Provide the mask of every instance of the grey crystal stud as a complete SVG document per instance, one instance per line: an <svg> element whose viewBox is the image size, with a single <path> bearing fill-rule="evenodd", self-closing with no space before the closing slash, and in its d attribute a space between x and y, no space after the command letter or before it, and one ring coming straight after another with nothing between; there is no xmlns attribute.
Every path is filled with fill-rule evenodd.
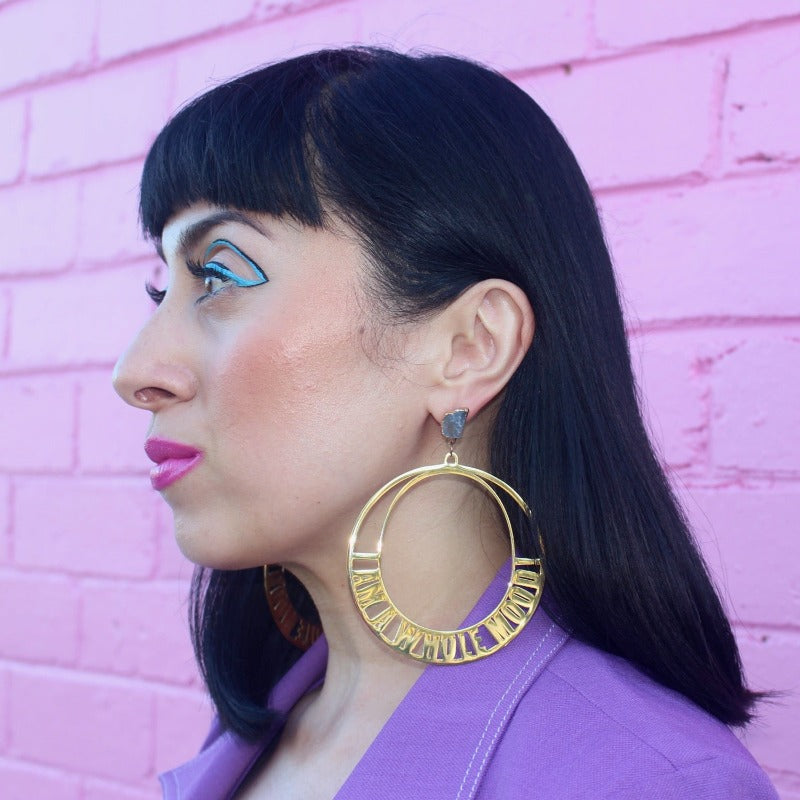
<svg viewBox="0 0 800 800"><path fill-rule="evenodd" d="M464 408L457 409L444 415L442 423L442 433L445 439L452 440L456 440L462 437L469 409Z"/></svg>

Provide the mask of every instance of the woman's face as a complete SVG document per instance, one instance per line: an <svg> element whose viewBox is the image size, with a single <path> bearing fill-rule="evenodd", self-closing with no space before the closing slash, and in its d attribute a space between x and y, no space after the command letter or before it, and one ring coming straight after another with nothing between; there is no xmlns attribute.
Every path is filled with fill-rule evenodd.
<svg viewBox="0 0 800 800"><path fill-rule="evenodd" d="M414 427L426 416L417 386L400 358L391 362L374 354L375 322L363 289L364 254L351 233L313 230L283 219L196 204L168 220L160 244L168 270L167 290L162 302L116 366L114 386L126 401L153 413L147 453L160 464L151 476L173 510L178 544L191 561L218 568L244 568L272 561L308 563L315 559L342 558L347 534L362 504L385 480L416 461ZM402 352L408 329L390 325L381 331L381 351Z"/></svg>

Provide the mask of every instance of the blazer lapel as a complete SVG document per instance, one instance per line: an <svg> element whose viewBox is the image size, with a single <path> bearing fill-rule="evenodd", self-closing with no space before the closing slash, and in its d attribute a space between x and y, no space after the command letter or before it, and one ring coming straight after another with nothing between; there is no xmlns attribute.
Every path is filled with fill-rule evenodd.
<svg viewBox="0 0 800 800"><path fill-rule="evenodd" d="M519 701L547 664L568 638L568 634L555 624L540 607L524 630L504 648L485 659L460 665L429 665L395 711L336 796L337 800L354 800L374 796L387 800L423 800L451 798L462 800L474 797L485 769ZM495 579L464 623L472 624L488 614L504 591L508 566Z"/></svg>

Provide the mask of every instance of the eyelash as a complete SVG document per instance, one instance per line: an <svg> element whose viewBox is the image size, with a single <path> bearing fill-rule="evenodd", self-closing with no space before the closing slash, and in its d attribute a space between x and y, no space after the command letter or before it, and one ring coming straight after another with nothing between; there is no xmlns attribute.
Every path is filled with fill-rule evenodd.
<svg viewBox="0 0 800 800"><path fill-rule="evenodd" d="M196 261L187 260L186 263L187 270L195 277L204 280L208 278L216 278L224 283L228 283L232 280L217 269L208 264L204 265ZM145 287L146 292L156 306L160 305L163 301L166 295L166 290L160 290L155 288L150 282L146 282ZM218 292L207 292L198 298L198 302L202 301L208 297L212 296Z"/></svg>
<svg viewBox="0 0 800 800"><path fill-rule="evenodd" d="M157 290L149 281L145 283L145 290L147 294L157 307L159 305L163 302L166 294L166 290Z"/></svg>
<svg viewBox="0 0 800 800"><path fill-rule="evenodd" d="M227 268L212 261L205 263L189 260L185 261L187 269L193 276L205 281L209 278L216 278L225 283L232 282L236 285L243 286L252 286L267 282L268 280L262 269L248 256L238 248L226 240L219 240L212 242L207 252L216 245L225 245L243 258L250 265L254 272L259 276L259 280L246 280L235 276ZM166 290L157 290L147 281L145 287L146 293L157 306L162 303L166 295ZM196 302L201 302L207 298L216 295L218 291L208 292L200 296Z"/></svg>

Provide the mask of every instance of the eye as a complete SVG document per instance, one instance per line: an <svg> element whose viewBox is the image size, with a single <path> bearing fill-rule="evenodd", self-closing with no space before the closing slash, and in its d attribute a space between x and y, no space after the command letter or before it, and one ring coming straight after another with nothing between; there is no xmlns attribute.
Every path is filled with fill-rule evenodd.
<svg viewBox="0 0 800 800"><path fill-rule="evenodd" d="M156 289L149 281L145 283L145 291L156 306L160 305L163 301L167 291Z"/></svg>
<svg viewBox="0 0 800 800"><path fill-rule="evenodd" d="M203 262L187 260L186 267L191 275L203 281L204 293L198 298L198 302L219 294L227 285L242 288L254 287L269 281L263 271L250 257L229 241L221 239L213 241L206 250Z"/></svg>
<svg viewBox="0 0 800 800"><path fill-rule="evenodd" d="M212 295L218 292L230 279L222 275L218 274L207 273L204 278L204 290L206 295Z"/></svg>
<svg viewBox="0 0 800 800"><path fill-rule="evenodd" d="M198 302L217 294L224 288L224 285L231 282L231 278L227 270L221 265L211 261L204 264L188 260L186 264L188 271L196 278L202 280L204 292L198 299Z"/></svg>

